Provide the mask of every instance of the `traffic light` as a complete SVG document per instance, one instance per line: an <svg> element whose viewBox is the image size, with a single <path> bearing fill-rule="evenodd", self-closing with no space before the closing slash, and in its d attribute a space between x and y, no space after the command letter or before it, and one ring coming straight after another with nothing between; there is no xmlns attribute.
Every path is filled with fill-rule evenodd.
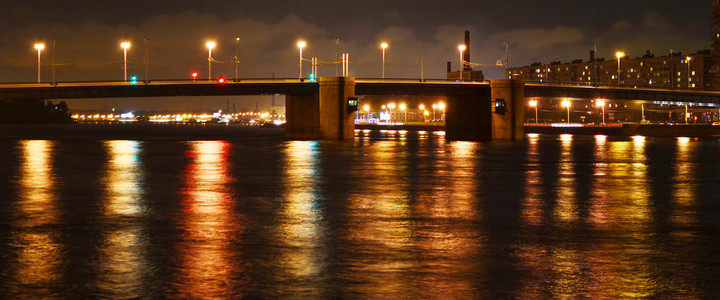
<svg viewBox="0 0 720 300"><path fill-rule="evenodd" d="M194 81L195 80L196 80L198 76L198 72L192 72L191 75Z"/></svg>
<svg viewBox="0 0 720 300"><path fill-rule="evenodd" d="M136 85L137 83L137 76L132 76L130 81L132 85Z"/></svg>
<svg viewBox="0 0 720 300"><path fill-rule="evenodd" d="M309 77L310 82L314 82L316 81L315 76L315 74L310 74Z"/></svg>
<svg viewBox="0 0 720 300"><path fill-rule="evenodd" d="M226 81L224 77L223 76L219 76L221 77L218 77L217 82L220 84L225 84Z"/></svg>

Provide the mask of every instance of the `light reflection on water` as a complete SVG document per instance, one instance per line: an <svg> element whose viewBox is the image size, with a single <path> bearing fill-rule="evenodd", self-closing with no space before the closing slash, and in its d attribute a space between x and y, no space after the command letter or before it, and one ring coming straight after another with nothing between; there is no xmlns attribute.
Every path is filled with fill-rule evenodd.
<svg viewBox="0 0 720 300"><path fill-rule="evenodd" d="M9 246L13 248L13 255L6 258L14 258L12 282L8 282L13 290L32 289L37 297L47 297L56 293L52 288L58 286L62 279L62 271L61 266L63 262L61 241L51 228L59 223L58 202L58 197L55 191L56 183L52 163L52 159L55 143L51 141L37 140L33 141L23 141L18 145L21 151L19 182L20 198L16 199L16 203L8 203L3 205L16 206L12 219L15 220L12 232L2 232L12 236L12 241Z"/></svg>
<svg viewBox="0 0 720 300"><path fill-rule="evenodd" d="M0 298L73 296L131 298L558 298L660 298L669 297L712 298L720 296L719 264L715 254L720 247L720 211L719 142L703 140L530 135L525 141L484 143L447 141L440 132L356 131L355 142L288 141L270 138L260 141L200 141L178 142L101 141L101 147L75 155L67 147L71 141L0 141L0 147L14 149L16 154L0 157L1 172L15 172L7 182L0 182L9 189L0 212ZM57 188L70 185L94 197L97 209L78 210L64 201L70 195ZM56 174L94 174L97 184L77 185ZM63 250L87 242L87 260ZM88 266L96 277L76 276L76 265ZM86 159L88 154L105 163L97 166L72 163ZM255 190L248 190L247 182L264 182ZM180 174L169 173L164 169L181 170ZM56 157L72 160L58 164Z"/></svg>
<svg viewBox="0 0 720 300"><path fill-rule="evenodd" d="M109 226L100 248L99 261L99 288L103 297L113 296L125 298L141 297L145 277L149 269L146 252L147 244L142 240L143 232L142 223L138 222L145 210L143 199L143 177L142 166L138 156L141 151L139 141L107 141L104 143L108 154L104 184L106 188L104 203L104 216L108 223L113 225Z"/></svg>
<svg viewBox="0 0 720 300"><path fill-rule="evenodd" d="M230 180L228 156L229 143L222 141L197 141L188 143L189 149L185 155L192 161L185 167L183 197L180 201L183 213L178 225L182 231L182 235L176 246L177 260L179 264L173 282L173 297L194 299L205 298L223 298L229 295L243 296L245 292L243 287L244 273L243 253L233 248L235 244L242 243L241 236L243 226L242 222L243 216L234 210L235 201L230 195L229 186Z"/></svg>

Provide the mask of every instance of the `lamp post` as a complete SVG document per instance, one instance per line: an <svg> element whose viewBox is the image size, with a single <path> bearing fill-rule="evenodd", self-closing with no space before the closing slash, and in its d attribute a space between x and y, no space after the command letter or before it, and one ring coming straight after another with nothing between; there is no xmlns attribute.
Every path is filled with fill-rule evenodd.
<svg viewBox="0 0 720 300"><path fill-rule="evenodd" d="M444 123L445 121L445 104L441 102L441 103L438 104L438 108L442 111L441 118L443 121Z"/></svg>
<svg viewBox="0 0 720 300"><path fill-rule="evenodd" d="M299 49L299 78L302 79L302 73L303 57L302 53L303 49L306 45L306 42L301 40L302 41L298 41L297 46Z"/></svg>
<svg viewBox="0 0 720 300"><path fill-rule="evenodd" d="M420 104L419 107L420 112L423 114L422 117L422 121L425 122L425 114L423 113L425 110L425 106L424 104Z"/></svg>
<svg viewBox="0 0 720 300"><path fill-rule="evenodd" d="M460 69L459 76L461 81L463 81L463 70L465 62L464 62L463 58L463 54L466 49L466 45L462 44L458 46L458 48L460 52Z"/></svg>
<svg viewBox="0 0 720 300"><path fill-rule="evenodd" d="M208 57L208 80L212 80L211 70L212 66L212 50L215 46L216 48L216 43L213 41L208 41L206 44L207 47L209 52Z"/></svg>
<svg viewBox="0 0 720 300"><path fill-rule="evenodd" d="M387 47L388 49L388 44L385 42L384 42L380 45L382 49L382 79L385 79L385 51Z"/></svg>
<svg viewBox="0 0 720 300"><path fill-rule="evenodd" d="M436 120L436 114L437 104L433 104L432 106L433 110L433 122L437 121Z"/></svg>
<svg viewBox="0 0 720 300"><path fill-rule="evenodd" d="M571 104L569 100L563 100L561 104L562 106L567 108L567 123L570 124L570 108Z"/></svg>
<svg viewBox="0 0 720 300"><path fill-rule="evenodd" d="M370 106L368 105L364 105L363 108L364 111L366 111L367 115L368 124L370 121Z"/></svg>
<svg viewBox="0 0 720 300"><path fill-rule="evenodd" d="M690 64L692 58L689 56L686 57L687 67L687 72L688 80L687 85L689 91L691 88L691 81Z"/></svg>
<svg viewBox="0 0 720 300"><path fill-rule="evenodd" d="M126 41L121 43L121 47L123 48L124 62L124 67L123 65L124 73L124 81L127 81L127 49L131 46L130 42L129 42Z"/></svg>
<svg viewBox="0 0 720 300"><path fill-rule="evenodd" d="M40 83L41 81L41 52L45 47L44 43L36 43L34 46L38 53L38 59L37 82Z"/></svg>
<svg viewBox="0 0 720 300"><path fill-rule="evenodd" d="M402 103L399 105L399 109L404 112L404 123L408 122L407 121L407 108L406 104Z"/></svg>
<svg viewBox="0 0 720 300"><path fill-rule="evenodd" d="M530 100L529 103L529 105L535 109L535 122L537 125L538 121L538 104L537 100Z"/></svg>
<svg viewBox="0 0 720 300"><path fill-rule="evenodd" d="M392 111L395 107L396 105L394 103L390 103L387 105L388 111L388 112L390 115L390 119L391 123L394 123L394 120Z"/></svg>
<svg viewBox="0 0 720 300"><path fill-rule="evenodd" d="M618 86L620 86L620 77L621 67L620 62L621 58L625 56L625 53L621 51L617 51L619 52L616 52L616 56L618 61L617 76L618 82Z"/></svg>
<svg viewBox="0 0 720 300"><path fill-rule="evenodd" d="M239 81L238 80L238 67L239 61L238 54L240 38L238 36L236 39L235 55L234 59L235 65L235 82Z"/></svg>
<svg viewBox="0 0 720 300"><path fill-rule="evenodd" d="M596 106L602 108L602 124L605 124L605 112L604 108L605 106L605 101L603 100L599 100L596 102Z"/></svg>

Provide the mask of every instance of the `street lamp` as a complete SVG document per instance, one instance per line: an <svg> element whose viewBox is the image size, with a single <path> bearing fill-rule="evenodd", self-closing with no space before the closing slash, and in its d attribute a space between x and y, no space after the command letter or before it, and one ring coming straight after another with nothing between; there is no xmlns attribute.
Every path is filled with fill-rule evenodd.
<svg viewBox="0 0 720 300"><path fill-rule="evenodd" d="M306 42L301 40L302 41L298 41L297 46L299 49L299 78L302 79L302 71L303 57L302 53L303 49L306 45Z"/></svg>
<svg viewBox="0 0 720 300"><path fill-rule="evenodd" d="M571 104L570 101L567 100L563 100L561 104L562 106L567 108L567 122L569 125L570 121L570 108Z"/></svg>
<svg viewBox="0 0 720 300"><path fill-rule="evenodd" d="M37 82L40 83L41 81L41 52L45 47L44 43L36 43L34 46L34 47L38 52L38 61Z"/></svg>
<svg viewBox="0 0 720 300"><path fill-rule="evenodd" d="M130 42L129 42L126 41L121 43L121 47L123 48L124 60L124 68L123 66L124 72L124 81L127 81L127 49L131 46Z"/></svg>
<svg viewBox="0 0 720 300"><path fill-rule="evenodd" d="M406 104L402 103L399 105L399 109L404 112L404 123L408 122L407 121L407 108Z"/></svg>
<svg viewBox="0 0 720 300"><path fill-rule="evenodd" d="M382 49L382 79L385 79L385 51L387 47L388 49L388 44L385 42L384 42L380 45Z"/></svg>
<svg viewBox="0 0 720 300"><path fill-rule="evenodd" d="M213 41L208 41L206 44L207 47L209 51L208 58L208 80L212 80L211 70L212 66L211 67L212 61L212 50L215 46L216 48L216 43Z"/></svg>
<svg viewBox="0 0 720 300"><path fill-rule="evenodd" d="M424 104L420 104L419 107L418 107L421 113L424 111L425 111L425 106ZM423 113L422 121L425 122L425 116Z"/></svg>
<svg viewBox="0 0 720 300"><path fill-rule="evenodd" d="M687 81L688 91L691 87L691 79L690 66L690 62L692 58L689 56L686 57L687 66L687 70L688 82Z"/></svg>
<svg viewBox="0 0 720 300"><path fill-rule="evenodd" d="M621 67L620 62L621 58L625 56L625 53L621 51L617 51L619 52L616 52L616 56L618 61L617 76L618 82L618 86L620 86L620 77Z"/></svg>
<svg viewBox="0 0 720 300"><path fill-rule="evenodd" d="M596 102L596 106L602 108L602 124L605 124L605 112L604 108L605 106L605 101L603 100L599 100Z"/></svg>
<svg viewBox="0 0 720 300"><path fill-rule="evenodd" d="M370 106L366 104L366 105L363 106L363 110L367 112L367 119L369 123L370 120L370 110L369 112Z"/></svg>
<svg viewBox="0 0 720 300"><path fill-rule="evenodd" d="M437 104L433 104L432 106L433 110L433 122L436 121L436 114Z"/></svg>
<svg viewBox="0 0 720 300"><path fill-rule="evenodd" d="M387 106L388 110L388 112L390 115L391 123L395 123L393 121L393 115L392 110L397 106L393 103L389 103Z"/></svg>
<svg viewBox="0 0 720 300"><path fill-rule="evenodd" d="M236 39L235 55L234 59L235 65L235 82L239 81L238 80L238 67L239 61L238 54L240 38L238 36Z"/></svg>
<svg viewBox="0 0 720 300"><path fill-rule="evenodd" d="M529 103L530 106L535 108L535 122L537 125L538 121L538 101L536 100L530 100Z"/></svg>
<svg viewBox="0 0 720 300"><path fill-rule="evenodd" d="M445 119L445 104L441 102L441 103L438 104L438 108L442 111L441 118L443 121L444 123Z"/></svg>
<svg viewBox="0 0 720 300"><path fill-rule="evenodd" d="M463 71L464 65L465 63L463 58L463 54L466 49L466 45L462 44L458 46L458 48L460 52L460 80L463 81Z"/></svg>

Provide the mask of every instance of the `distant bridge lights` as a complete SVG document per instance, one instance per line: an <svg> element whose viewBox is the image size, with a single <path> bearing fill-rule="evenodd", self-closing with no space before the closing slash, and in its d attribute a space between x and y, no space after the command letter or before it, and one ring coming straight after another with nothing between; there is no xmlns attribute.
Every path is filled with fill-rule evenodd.
<svg viewBox="0 0 720 300"><path fill-rule="evenodd" d="M570 124L570 112L571 102L568 100L563 100L561 103L562 107L566 107L567 109L567 123Z"/></svg>
<svg viewBox="0 0 720 300"><path fill-rule="evenodd" d="M530 100L529 102L529 106L533 107L535 110L535 122L537 125L538 121L538 101L536 100Z"/></svg>
<svg viewBox="0 0 720 300"><path fill-rule="evenodd" d="M605 101L601 99L596 101L596 106L602 108L602 124L605 124L605 108L604 110L605 105Z"/></svg>
<svg viewBox="0 0 720 300"><path fill-rule="evenodd" d="M44 43L36 43L34 46L38 53L38 59L37 78L37 82L40 83L41 81L41 52L45 47Z"/></svg>
<svg viewBox="0 0 720 300"><path fill-rule="evenodd" d="M130 42L126 41L125 41L120 44L123 49L123 54L124 60L123 58L124 66L123 64L124 76L124 81L127 81L127 49L131 46Z"/></svg>

